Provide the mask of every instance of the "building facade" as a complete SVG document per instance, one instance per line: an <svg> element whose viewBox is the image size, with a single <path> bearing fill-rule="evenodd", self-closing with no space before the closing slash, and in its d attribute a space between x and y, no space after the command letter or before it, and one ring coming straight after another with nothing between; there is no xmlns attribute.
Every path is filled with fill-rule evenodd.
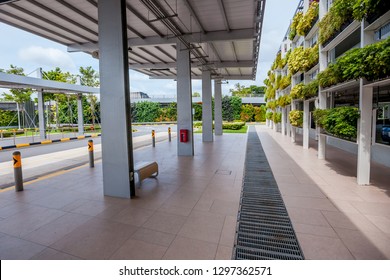
<svg viewBox="0 0 390 280"><path fill-rule="evenodd" d="M291 138L294 143L297 132L303 135L303 149L308 149L310 145L310 137L318 141L318 159L325 159L327 144L358 154L357 180L360 185L367 185L370 181L371 160L390 167L390 11L390 2L385 0L366 1L358 0L321 0L317 1L301 0L278 52L274 63L268 74L266 98L268 102L267 125L272 128Z"/></svg>

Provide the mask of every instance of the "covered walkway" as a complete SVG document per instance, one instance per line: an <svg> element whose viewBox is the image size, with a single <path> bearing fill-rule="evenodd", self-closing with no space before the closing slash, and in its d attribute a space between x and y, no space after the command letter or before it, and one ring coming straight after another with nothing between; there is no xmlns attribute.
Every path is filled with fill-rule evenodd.
<svg viewBox="0 0 390 280"><path fill-rule="evenodd" d="M172 142L158 143L155 149L148 147L134 151L135 162L142 160L157 160L161 169L157 180L151 179L145 180L135 199L130 200L103 196L101 163L97 164L95 169L81 167L27 184L23 193L16 193L12 190L0 192L0 259L210 259L231 259L241 187L246 141L246 135L226 135L216 138L213 143L202 143L201 135L195 135L195 157L176 157L177 146ZM302 151L300 146L290 142L290 139L261 126L256 128L282 195L306 259L390 259L390 189L387 168L377 165L373 174L373 184L369 187L358 186L351 172L357 172L349 153L331 148L327 149L328 157L326 161L318 161L315 149Z"/></svg>

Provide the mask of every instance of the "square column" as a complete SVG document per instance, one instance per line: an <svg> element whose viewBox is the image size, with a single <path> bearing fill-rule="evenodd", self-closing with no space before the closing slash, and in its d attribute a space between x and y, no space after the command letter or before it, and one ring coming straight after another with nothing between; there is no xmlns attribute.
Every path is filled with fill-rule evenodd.
<svg viewBox="0 0 390 280"><path fill-rule="evenodd" d="M214 97L214 129L215 135L223 135L222 120L222 87L221 80L214 80L214 92L215 90Z"/></svg>
<svg viewBox="0 0 390 280"><path fill-rule="evenodd" d="M213 142L213 126L212 105L212 100L211 77L211 72L208 70L203 70L202 73L202 138L203 142Z"/></svg>
<svg viewBox="0 0 390 280"><path fill-rule="evenodd" d="M282 135L286 135L286 109L285 107L280 110L282 110L281 114L282 112L281 127L281 131Z"/></svg>
<svg viewBox="0 0 390 280"><path fill-rule="evenodd" d="M194 156L193 131L192 99L191 71L190 58L190 51L183 45L179 42L177 45L177 114L177 129L178 135L177 139L178 143L178 156ZM188 142L181 142L180 130L184 129L188 131Z"/></svg>
<svg viewBox="0 0 390 280"><path fill-rule="evenodd" d="M289 114L291 110L291 106L289 105L290 106L286 106L286 128L287 136L290 137L291 137L291 125L289 117Z"/></svg>
<svg viewBox="0 0 390 280"><path fill-rule="evenodd" d="M310 120L309 113L310 115L309 108L309 101L305 100L304 99L304 104L303 123L303 148L305 149L309 149L309 118Z"/></svg>
<svg viewBox="0 0 390 280"><path fill-rule="evenodd" d="M102 120L102 126L104 130L102 137L103 181L104 195L126 198L135 197L134 171L130 103L128 60L127 31L126 4L126 0L98 0L98 7L99 29L99 49L100 89Z"/></svg>
<svg viewBox="0 0 390 280"><path fill-rule="evenodd" d="M291 142L294 143L296 142L296 128L291 125ZM296 110L296 105L294 101L292 101L291 104L291 110Z"/></svg>
<svg viewBox="0 0 390 280"><path fill-rule="evenodd" d="M78 117L78 135L83 135L84 133L84 127L83 112L82 95L83 94L79 94L77 95L77 99Z"/></svg>
<svg viewBox="0 0 390 280"><path fill-rule="evenodd" d="M46 139L46 126L44 106L44 94L43 90L39 90L41 91L38 91L38 112L39 128L40 138L41 140ZM57 105L58 107L58 104Z"/></svg>
<svg viewBox="0 0 390 280"><path fill-rule="evenodd" d="M359 185L368 185L370 181L371 149L372 125L372 109L373 87L365 87L362 78L360 81L360 94L359 98L360 120L358 130L358 156L357 177L357 181Z"/></svg>

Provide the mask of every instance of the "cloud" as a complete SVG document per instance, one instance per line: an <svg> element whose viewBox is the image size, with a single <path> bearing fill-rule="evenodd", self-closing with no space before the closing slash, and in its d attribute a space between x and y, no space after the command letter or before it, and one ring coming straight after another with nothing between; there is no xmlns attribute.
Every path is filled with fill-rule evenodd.
<svg viewBox="0 0 390 280"><path fill-rule="evenodd" d="M18 55L19 59L25 62L35 63L38 66L61 67L64 70L70 71L74 71L76 69L76 65L69 54L59 49L55 48L46 48L38 46L30 46L19 50Z"/></svg>

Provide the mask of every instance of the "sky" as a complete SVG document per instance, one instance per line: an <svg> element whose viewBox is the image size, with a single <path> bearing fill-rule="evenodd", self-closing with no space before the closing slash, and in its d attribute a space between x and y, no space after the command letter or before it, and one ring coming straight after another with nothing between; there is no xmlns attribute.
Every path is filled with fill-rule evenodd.
<svg viewBox="0 0 390 280"><path fill-rule="evenodd" d="M42 67L44 71L48 71L56 67L60 67L64 71L68 71L76 75L80 66L86 67L91 66L98 71L99 69L98 61L87 54L83 53L68 53L66 46L53 42L43 38L1 23L0 24L0 69L8 69L11 64L24 68L25 73L33 76L36 69ZM267 0L260 47L260 54L258 64L257 75L255 81L231 81L227 84L223 84L222 91L223 95L229 95L229 90L233 88L235 83L239 83L246 86L253 85L261 86L273 62L282 40L286 32L299 1L300 0ZM176 96L176 82L172 80L150 80L146 75L130 70L130 91L141 91L146 93L153 97L172 97ZM202 92L201 80L193 80L193 92ZM4 91L0 89L0 94Z"/></svg>

